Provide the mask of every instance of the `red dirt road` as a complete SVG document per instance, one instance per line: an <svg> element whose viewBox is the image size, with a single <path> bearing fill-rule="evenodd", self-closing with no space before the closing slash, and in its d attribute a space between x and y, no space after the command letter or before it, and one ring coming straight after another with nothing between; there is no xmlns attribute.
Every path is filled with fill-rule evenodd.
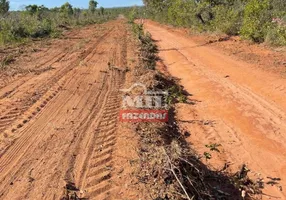
<svg viewBox="0 0 286 200"><path fill-rule="evenodd" d="M117 116L121 100L119 90L124 82L124 73L122 69L127 66L127 53L128 49L127 38L127 26L124 20L117 20L100 25L94 25L70 32L61 39L52 40L50 44L41 48L34 52L20 57L9 68L22 68L23 73L8 80L1 79L0 100L0 199L61 199L66 196L68 192L72 193L76 192L78 196L91 199L106 199L113 188L111 183L113 178L113 154L116 144ZM119 68L109 68L108 63Z"/></svg>
<svg viewBox="0 0 286 200"><path fill-rule="evenodd" d="M280 74L267 71L260 67L236 58L235 56L226 55L222 50L205 45L200 45L187 36L177 32L172 31L153 22L146 22L143 27L150 32L160 47L160 56L168 72L173 76L179 78L186 91L191 94L190 99L195 105L179 104L177 117L181 126L192 134L188 139L192 144L194 149L200 154L208 150L204 145L214 143L221 144L221 153L217 155L215 153L209 164L218 169L222 169L225 163L229 161L231 172L237 171L244 162L251 169L250 176L254 178L263 178L265 183L264 195L265 199L286 199L286 103L286 79L282 78ZM266 184L270 179L266 177L281 178L274 186Z"/></svg>

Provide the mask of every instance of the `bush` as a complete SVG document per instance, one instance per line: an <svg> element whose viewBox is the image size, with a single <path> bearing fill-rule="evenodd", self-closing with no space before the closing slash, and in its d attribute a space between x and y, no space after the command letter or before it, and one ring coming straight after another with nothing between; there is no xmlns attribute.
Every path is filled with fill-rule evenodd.
<svg viewBox="0 0 286 200"><path fill-rule="evenodd" d="M263 42L267 33L268 27L270 25L271 19L271 14L268 12L270 8L270 4L269 0L250 0L246 6L245 9L243 24L241 31L241 34L244 38L252 40L255 42Z"/></svg>
<svg viewBox="0 0 286 200"><path fill-rule="evenodd" d="M281 26L274 26L271 24L272 18L286 18L286 0L187 0L144 0L148 17L159 22L171 24L176 26L189 27L199 32L206 31L217 31L231 35L241 35L244 39L249 39L255 42L262 42L266 39L275 43L279 43L284 44L284 30L286 29Z"/></svg>
<svg viewBox="0 0 286 200"><path fill-rule="evenodd" d="M269 30L266 36L266 40L265 38L266 43L273 45L280 46L286 45L286 27L284 26L275 26L270 29Z"/></svg>
<svg viewBox="0 0 286 200"><path fill-rule="evenodd" d="M243 12L242 9L227 7L221 5L219 6L214 7L213 11L215 16L211 23L212 27L214 31L219 31L223 33L225 33L229 35L238 35L240 31L242 24L242 16Z"/></svg>

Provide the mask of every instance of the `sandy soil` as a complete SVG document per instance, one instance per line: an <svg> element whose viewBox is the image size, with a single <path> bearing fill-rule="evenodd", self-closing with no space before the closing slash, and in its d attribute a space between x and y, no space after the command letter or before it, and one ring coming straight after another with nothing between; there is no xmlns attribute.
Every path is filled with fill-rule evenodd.
<svg viewBox="0 0 286 200"><path fill-rule="evenodd" d="M286 199L286 175L286 79L281 75L286 56L284 52L264 54L262 52L271 52L271 50L261 50L264 48L253 45L249 47L235 41L224 43L226 47L219 45L203 43L199 40L197 41L180 31L176 31L153 22L148 21L144 24L146 31L150 32L159 45L160 51L159 55L170 74L180 79L181 83L189 94L190 104L179 104L177 108L177 119L183 129L191 134L188 140L194 149L201 155L209 150L204 145L217 143L223 145L219 148L222 153L212 153L213 157L207 164L217 169L223 169L226 165L231 172L238 171L240 166L245 163L251 171L250 176L255 179L263 179L265 186L263 198L268 199ZM235 49L237 44L242 49L252 49L254 54L258 56L259 62L242 55L239 56L229 52ZM276 67L266 65L273 63L279 59L279 70L271 70ZM260 49L260 53L254 49Z"/></svg>
<svg viewBox="0 0 286 200"><path fill-rule="evenodd" d="M108 64L124 69L128 65L127 26L124 20L117 20L101 25L94 25L69 32L62 39L50 40L31 48L38 49L31 52L25 51L10 67L13 72L13 76L1 76L0 101L0 199L61 199L68 192L75 192L79 197L93 199L108 199L112 190L121 191L117 187L126 188L121 185L113 183L119 172L114 169L114 156L125 153L127 149L117 152L118 146L124 144L125 137L129 137L127 133L120 133L120 138L117 138L118 123L117 119L121 98L119 91L124 83L125 76L123 70L114 69L110 70ZM116 158L120 162L125 166L122 159ZM17 73L15 69L20 69Z"/></svg>

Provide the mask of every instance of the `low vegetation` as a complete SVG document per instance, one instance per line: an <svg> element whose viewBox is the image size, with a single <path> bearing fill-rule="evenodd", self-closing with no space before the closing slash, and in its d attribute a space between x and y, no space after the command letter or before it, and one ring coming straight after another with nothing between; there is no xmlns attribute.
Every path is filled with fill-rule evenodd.
<svg viewBox="0 0 286 200"><path fill-rule="evenodd" d="M156 65L156 61L158 61L158 57L157 56L158 50L157 46L153 43L150 32L144 33L142 24L138 24L132 23L133 25L133 31L140 42L140 55L144 65L146 69L152 69L154 70Z"/></svg>
<svg viewBox="0 0 286 200"><path fill-rule="evenodd" d="M265 42L275 45L286 45L286 0L191 0L187 1L183 0L144 0L146 8L145 17L164 23L171 24L175 26L185 27L200 32L207 31L224 33L230 35L239 35L243 38L251 40L258 43Z"/></svg>
<svg viewBox="0 0 286 200"><path fill-rule="evenodd" d="M27 5L23 11L9 11L9 1L5 0L0 0L0 45L12 44L16 42L23 42L30 39L48 37L56 37L60 35L62 31L72 27L104 22L108 20L116 18L120 14L129 13L132 8L120 8L104 9L103 7L97 8L98 4L95 0L90 0L88 9L82 9L73 7L70 3L67 2L60 7L52 8L46 8L45 6L33 5Z"/></svg>

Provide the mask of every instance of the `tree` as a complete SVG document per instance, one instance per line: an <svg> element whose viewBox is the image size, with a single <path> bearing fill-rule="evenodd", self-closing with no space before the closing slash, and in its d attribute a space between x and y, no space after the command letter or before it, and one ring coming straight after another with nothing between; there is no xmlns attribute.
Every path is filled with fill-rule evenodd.
<svg viewBox="0 0 286 200"><path fill-rule="evenodd" d="M89 2L89 11L92 13L94 13L97 7L98 3L97 1L91 0Z"/></svg>
<svg viewBox="0 0 286 200"><path fill-rule="evenodd" d="M263 42L267 32L267 28L269 24L271 21L271 13L267 12L270 8L270 1L268 0L250 0L247 4L245 8L244 13L243 25L241 30L241 34L244 38L254 40L252 41L259 42Z"/></svg>
<svg viewBox="0 0 286 200"><path fill-rule="evenodd" d="M5 15L9 10L10 6L9 1L5 0L0 0L0 15Z"/></svg>
<svg viewBox="0 0 286 200"><path fill-rule="evenodd" d="M79 8L75 8L74 7L73 12L76 17L79 17L81 12L81 9Z"/></svg>
<svg viewBox="0 0 286 200"><path fill-rule="evenodd" d="M104 14L105 9L102 7L100 7L100 11L101 15L105 15Z"/></svg>
<svg viewBox="0 0 286 200"><path fill-rule="evenodd" d="M60 11L65 17L67 17L73 15L73 9L72 5L67 2L65 4L61 6Z"/></svg>
<svg viewBox="0 0 286 200"><path fill-rule="evenodd" d="M37 13L39 8L38 7L38 6L34 4L35 5L29 5L25 7L26 11L30 14L33 15Z"/></svg>

